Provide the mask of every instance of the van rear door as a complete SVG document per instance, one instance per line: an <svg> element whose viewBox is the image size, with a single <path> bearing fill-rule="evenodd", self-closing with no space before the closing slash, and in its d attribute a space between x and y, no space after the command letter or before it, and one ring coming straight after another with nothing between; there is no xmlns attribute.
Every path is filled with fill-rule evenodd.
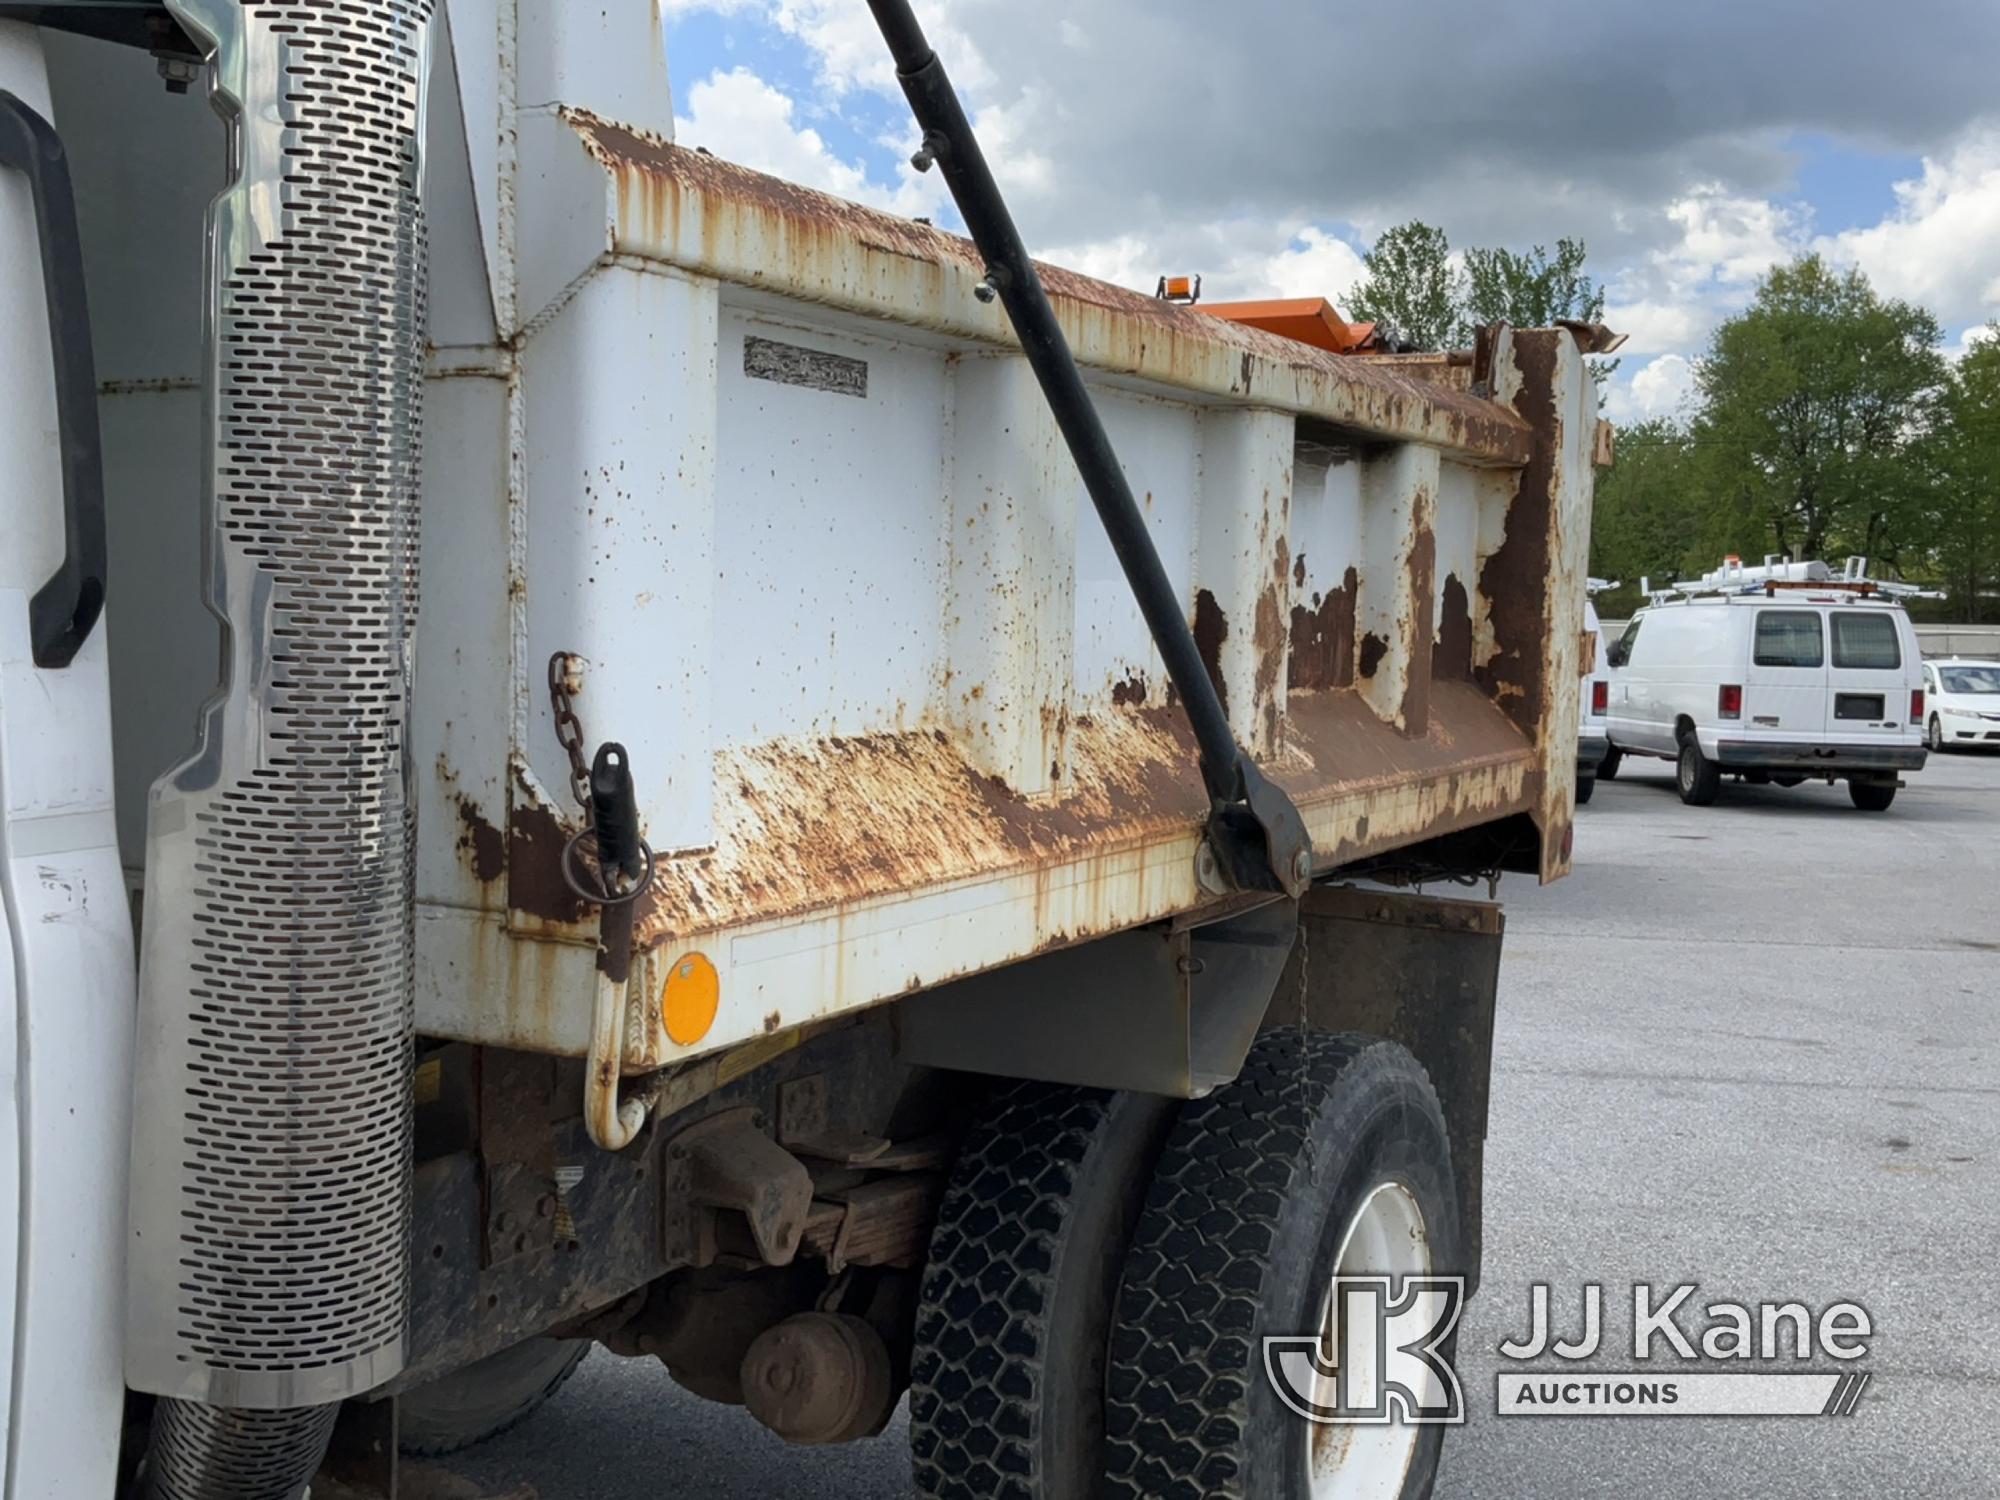
<svg viewBox="0 0 2000 1500"><path fill-rule="evenodd" d="M1828 655L1823 609L1804 606L1759 608L1755 612L1741 711L1742 738L1774 742L1820 742L1827 730L1830 711ZM1724 722L1723 735L1733 737L1733 726Z"/></svg>
<svg viewBox="0 0 2000 1500"><path fill-rule="evenodd" d="M1911 724L1911 690L1921 679L1913 651L1905 647L1902 612L1892 608L1863 606L1828 610L1829 646L1828 738L1841 744L1913 739L1921 727Z"/></svg>

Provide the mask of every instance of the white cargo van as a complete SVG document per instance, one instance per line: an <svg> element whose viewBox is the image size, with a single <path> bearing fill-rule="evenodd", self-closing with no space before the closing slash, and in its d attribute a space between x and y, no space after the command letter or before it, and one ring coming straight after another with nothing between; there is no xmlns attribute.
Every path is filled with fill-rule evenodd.
<svg viewBox="0 0 2000 1500"><path fill-rule="evenodd" d="M1810 778L1847 781L1855 807L1878 812L1891 805L1902 774L1925 763L1922 659L1909 618L1882 585L1861 577L1857 568L1838 578L1815 561L1744 570L1733 565L1636 614L1606 656L1611 670L1607 731L1611 746L1598 774L1611 778L1625 754L1674 759L1682 800L1697 806L1714 802L1723 775L1789 787Z"/></svg>
<svg viewBox="0 0 2000 1500"><path fill-rule="evenodd" d="M1593 603L1586 598L1583 655L1586 667L1579 711L1579 740L1577 780L1575 802L1582 806L1590 801L1598 774L1609 748L1606 726L1609 685L1605 646L1602 639L1601 622ZM1599 587L1599 581L1593 578L1589 583L1592 589Z"/></svg>

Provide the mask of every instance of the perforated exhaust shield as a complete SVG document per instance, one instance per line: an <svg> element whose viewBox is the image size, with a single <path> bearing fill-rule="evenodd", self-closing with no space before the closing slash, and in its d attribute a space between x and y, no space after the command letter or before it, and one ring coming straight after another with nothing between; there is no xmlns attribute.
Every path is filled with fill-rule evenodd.
<svg viewBox="0 0 2000 1500"><path fill-rule="evenodd" d="M411 1113L411 804L402 752L414 618L425 258L419 173L429 0L320 0L292 4L178 0L169 9L213 48L216 104L232 122L236 181L212 205L209 223L207 593L224 626L225 684L204 709L197 752L155 786L150 803L128 1284L128 1380L136 1388L218 1407L271 1411L319 1406L374 1387L401 1369L406 1325ZM226 1412L179 1423L193 1449L212 1428L253 1439L257 1423Z"/></svg>

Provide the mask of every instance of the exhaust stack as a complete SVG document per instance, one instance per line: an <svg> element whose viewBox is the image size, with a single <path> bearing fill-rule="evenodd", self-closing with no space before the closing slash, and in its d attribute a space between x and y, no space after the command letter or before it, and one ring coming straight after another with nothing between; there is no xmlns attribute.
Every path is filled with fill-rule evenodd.
<svg viewBox="0 0 2000 1500"><path fill-rule="evenodd" d="M417 586L416 540L426 261L419 162L431 0L354 3L170 0L173 15L210 50L214 103L230 122L236 178L211 206L208 224L206 590L223 628L224 682L204 708L197 751L155 785L150 803L128 1264L127 1381L163 1397L148 1470L151 1493L165 1498L294 1496L323 1453L335 1404L395 1376L405 1359L411 1159L412 807L403 752Z"/></svg>

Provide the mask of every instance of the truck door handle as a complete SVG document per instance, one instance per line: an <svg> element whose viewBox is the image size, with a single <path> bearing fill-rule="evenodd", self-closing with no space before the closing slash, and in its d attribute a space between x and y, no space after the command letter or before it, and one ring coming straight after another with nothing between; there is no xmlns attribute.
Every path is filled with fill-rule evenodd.
<svg viewBox="0 0 2000 1500"><path fill-rule="evenodd" d="M45 670L67 667L87 639L101 612L106 591L106 530L95 370L73 186L65 150L52 124L11 92L0 90L0 164L27 176L34 205L48 314L62 474L65 552L60 566L30 599L30 629L34 663Z"/></svg>

